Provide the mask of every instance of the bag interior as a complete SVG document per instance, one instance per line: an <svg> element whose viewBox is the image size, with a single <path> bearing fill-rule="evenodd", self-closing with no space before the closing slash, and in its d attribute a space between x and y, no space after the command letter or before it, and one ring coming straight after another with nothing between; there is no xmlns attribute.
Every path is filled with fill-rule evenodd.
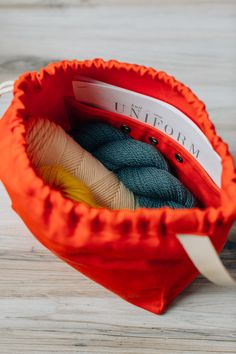
<svg viewBox="0 0 236 354"><path fill-rule="evenodd" d="M199 113L192 103L187 101L181 92L172 87L167 80L162 80L160 74L158 80L150 70L146 73L116 66L108 67L92 65L88 67L83 65L78 68L69 67L57 67L54 72L42 71L39 79L33 76L27 82L23 88L24 92L22 99L26 108L26 113L25 118L38 117L45 117L59 124L66 131L77 128L86 121L97 120L106 122L118 128L125 124L131 129L130 136L134 138L150 144L150 137L154 137L158 142L157 148L164 156L168 161L172 169L172 173L190 190L196 199L198 208L205 208L210 206L217 207L220 203L220 189L192 155L179 144L158 129L125 116L89 106L76 100L75 100L72 87L72 81L79 75L85 76L150 96L164 101L172 105L180 110L188 116L191 120L203 130L203 126L199 117ZM176 153L182 156L182 162L179 162L176 158ZM183 89L189 90L183 86Z"/></svg>

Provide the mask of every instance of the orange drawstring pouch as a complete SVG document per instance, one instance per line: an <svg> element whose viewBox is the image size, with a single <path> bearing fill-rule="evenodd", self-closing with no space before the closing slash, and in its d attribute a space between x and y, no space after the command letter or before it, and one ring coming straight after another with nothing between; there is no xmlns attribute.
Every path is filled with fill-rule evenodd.
<svg viewBox="0 0 236 354"><path fill-rule="evenodd" d="M185 288L201 273L214 282L223 285L235 286L235 282L226 271L218 256L226 241L230 229L236 218L236 178L234 162L227 146L217 134L209 118L204 105L188 88L167 74L147 67L119 62L112 60L106 62L101 59L80 61L65 61L51 64L38 73L34 72L24 73L14 84L14 98L0 121L0 178L9 194L14 209L35 237L46 247L64 261L82 273L131 303L158 314L162 313L181 291ZM64 198L62 194L48 185L37 175L27 154L26 133L26 124L29 118L38 117L45 117L58 124L66 131L79 126L82 122L92 120L104 121L118 128L126 127L133 138L150 143L154 143L169 162L175 174L193 194L198 202L198 206L191 209L173 209L166 207L155 209L140 208L134 211L128 210L111 210L103 208L96 208ZM191 123L203 133L208 144L219 157L221 170L220 183L216 184L196 158L196 150L188 151L183 144L173 139L170 126L166 131L159 129L158 125L141 121L134 116L111 111L86 104L75 99L73 83L77 76L85 77L140 94L166 103L184 114Z"/></svg>

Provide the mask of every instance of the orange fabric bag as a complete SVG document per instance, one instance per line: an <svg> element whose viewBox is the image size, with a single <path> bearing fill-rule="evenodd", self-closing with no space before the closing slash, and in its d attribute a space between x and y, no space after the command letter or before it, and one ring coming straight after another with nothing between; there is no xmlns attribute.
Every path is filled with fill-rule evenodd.
<svg viewBox="0 0 236 354"><path fill-rule="evenodd" d="M203 104L188 88L165 73L141 66L117 62L113 60L106 62L100 59L81 61L67 61L51 64L39 72L25 73L14 84L14 98L10 106L0 121L0 177L8 192L12 202L12 206L39 241L64 261L84 274L133 304L158 314L162 313L178 294L195 279L199 273L175 235L179 234L208 235L217 252L220 252L226 242L229 231L236 217L236 177L234 163L227 146L217 135ZM178 209L162 208L158 209L118 210L97 209L63 198L62 194L45 184L35 172L26 152L25 123L29 117L44 116L58 123L67 131L70 127L71 122L79 124L81 119L99 119L119 127L124 123L131 128L131 137L148 142L151 135L159 141L158 148L170 162L178 178L188 187L198 200L200 207L189 209ZM99 110L70 100L73 95L72 80L78 74L157 98L174 106L187 115L204 133L222 160L222 188L218 188L204 170L186 150L155 128L120 115ZM179 163L175 158L176 151L183 157L183 163Z"/></svg>

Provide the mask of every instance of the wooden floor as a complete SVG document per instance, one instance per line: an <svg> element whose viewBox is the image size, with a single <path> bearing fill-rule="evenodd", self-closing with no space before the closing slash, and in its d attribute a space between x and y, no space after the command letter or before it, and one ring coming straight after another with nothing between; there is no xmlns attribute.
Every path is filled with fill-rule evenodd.
<svg viewBox="0 0 236 354"><path fill-rule="evenodd" d="M197 279L174 303L165 315L157 316L135 307L123 301L61 262L38 243L11 209L10 202L4 189L0 186L0 354L55 353L118 353L132 354L223 353L236 353L236 292L215 287L202 278ZM192 88L206 104L211 117L224 140L228 141L232 152L236 156L236 0L203 0L121 1L31 0L0 0L0 81L16 78L21 72L38 69L51 61L60 59L104 57L143 64L167 71ZM230 240L221 257L232 273L236 277L236 231L231 231ZM9 102L9 96L0 102L0 114L5 110Z"/></svg>

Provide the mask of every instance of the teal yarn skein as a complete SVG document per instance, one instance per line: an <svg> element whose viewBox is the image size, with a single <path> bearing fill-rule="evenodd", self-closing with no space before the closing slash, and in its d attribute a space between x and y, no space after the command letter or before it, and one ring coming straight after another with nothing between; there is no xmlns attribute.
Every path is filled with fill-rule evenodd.
<svg viewBox="0 0 236 354"><path fill-rule="evenodd" d="M153 208L159 208L165 206L173 208L190 208L196 205L194 197L190 192L176 177L171 174L169 165L161 153L152 145L133 139L129 135L114 127L108 124L100 122L91 122L83 125L78 131L71 131L70 133L74 140L95 157L107 168L117 174L118 178L122 181L124 185L134 193L137 203L140 207Z"/></svg>

